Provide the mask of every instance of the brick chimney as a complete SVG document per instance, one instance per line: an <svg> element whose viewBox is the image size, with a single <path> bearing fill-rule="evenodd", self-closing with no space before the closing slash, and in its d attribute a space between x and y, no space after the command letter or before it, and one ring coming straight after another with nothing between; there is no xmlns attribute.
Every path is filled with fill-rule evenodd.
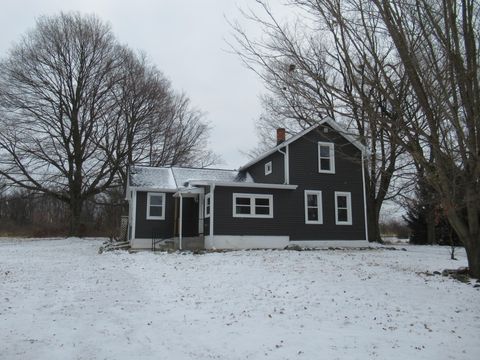
<svg viewBox="0 0 480 360"><path fill-rule="evenodd" d="M276 133L277 131L277 145L278 145L284 142L285 140L286 135L285 128L277 128Z"/></svg>

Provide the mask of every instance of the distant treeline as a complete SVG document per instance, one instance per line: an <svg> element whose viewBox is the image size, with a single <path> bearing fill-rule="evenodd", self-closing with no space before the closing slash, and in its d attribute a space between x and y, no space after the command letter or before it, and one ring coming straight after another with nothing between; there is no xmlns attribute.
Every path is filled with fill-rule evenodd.
<svg viewBox="0 0 480 360"><path fill-rule="evenodd" d="M19 189L7 193L0 194L0 236L19 236L32 237L65 236L69 233L70 214L68 204L49 195L23 189ZM119 236L120 220L124 208L123 195L118 191L111 191L107 196L103 195L87 200L82 211L80 222L80 236L99 236L106 237Z"/></svg>

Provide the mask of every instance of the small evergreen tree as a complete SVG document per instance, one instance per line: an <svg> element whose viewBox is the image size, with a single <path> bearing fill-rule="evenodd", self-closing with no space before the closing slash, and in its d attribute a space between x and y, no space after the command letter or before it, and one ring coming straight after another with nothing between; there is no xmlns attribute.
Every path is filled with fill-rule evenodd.
<svg viewBox="0 0 480 360"><path fill-rule="evenodd" d="M455 246L461 246L460 240L448 221L443 210L435 190L425 182L422 175L419 171L416 192L416 199L410 201L407 207L407 213L403 217L411 231L409 241L410 243L420 245L429 244L433 244Z"/></svg>

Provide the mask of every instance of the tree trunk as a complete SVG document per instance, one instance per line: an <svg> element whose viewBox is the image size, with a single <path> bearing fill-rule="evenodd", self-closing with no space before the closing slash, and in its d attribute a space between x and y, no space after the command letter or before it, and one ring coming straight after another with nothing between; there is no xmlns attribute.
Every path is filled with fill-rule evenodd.
<svg viewBox="0 0 480 360"><path fill-rule="evenodd" d="M470 276L475 278L480 279L480 248L478 239L474 238L471 238L463 242L464 243L467 255ZM464 239L459 239L462 240Z"/></svg>
<svg viewBox="0 0 480 360"><path fill-rule="evenodd" d="M76 198L72 198L70 201L70 226L69 235L72 236L77 236L79 237L83 235L82 233L82 229L81 216L83 205L83 201L80 199Z"/></svg>
<svg viewBox="0 0 480 360"><path fill-rule="evenodd" d="M480 279L480 232L476 229L471 229L464 220L465 215L456 211L452 208L447 213L448 220L455 231L459 239L462 243L464 245L467 256L469 271L470 275L475 278ZM470 210L476 214L479 213L474 209L470 208Z"/></svg>
<svg viewBox="0 0 480 360"><path fill-rule="evenodd" d="M436 244L436 240L435 221L435 216L434 209L430 207L428 207L426 215L426 219L427 237L427 244L432 245Z"/></svg>
<svg viewBox="0 0 480 360"><path fill-rule="evenodd" d="M368 236L368 241L372 242L376 242L383 243L380 233L379 218L380 211L378 208L378 203L373 199L367 197L367 214Z"/></svg>

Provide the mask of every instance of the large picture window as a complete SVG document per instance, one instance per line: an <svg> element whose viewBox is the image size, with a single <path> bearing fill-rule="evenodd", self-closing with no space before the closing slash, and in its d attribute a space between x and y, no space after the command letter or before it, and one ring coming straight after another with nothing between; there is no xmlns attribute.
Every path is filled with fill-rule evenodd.
<svg viewBox="0 0 480 360"><path fill-rule="evenodd" d="M337 225L352 225L352 218L351 197L351 192L335 192L335 217Z"/></svg>
<svg viewBox="0 0 480 360"><path fill-rule="evenodd" d="M273 218L273 195L255 194L249 194L233 193L233 217L240 217L263 218Z"/></svg>
<svg viewBox="0 0 480 360"><path fill-rule="evenodd" d="M323 224L322 198L322 191L305 190L305 224Z"/></svg>
<svg viewBox="0 0 480 360"><path fill-rule="evenodd" d="M320 173L335 173L335 164L334 147L334 143L318 142L318 165Z"/></svg>
<svg viewBox="0 0 480 360"><path fill-rule="evenodd" d="M165 220L165 193L147 193L147 214L146 218L149 220Z"/></svg>

